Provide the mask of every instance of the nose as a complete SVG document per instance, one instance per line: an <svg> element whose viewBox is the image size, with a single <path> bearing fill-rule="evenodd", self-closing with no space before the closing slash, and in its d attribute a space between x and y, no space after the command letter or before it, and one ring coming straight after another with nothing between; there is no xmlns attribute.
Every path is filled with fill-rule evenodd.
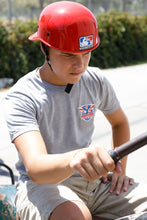
<svg viewBox="0 0 147 220"><path fill-rule="evenodd" d="M74 67L81 70L82 68L83 70L84 63L84 59L82 55L80 54L76 56L74 60Z"/></svg>

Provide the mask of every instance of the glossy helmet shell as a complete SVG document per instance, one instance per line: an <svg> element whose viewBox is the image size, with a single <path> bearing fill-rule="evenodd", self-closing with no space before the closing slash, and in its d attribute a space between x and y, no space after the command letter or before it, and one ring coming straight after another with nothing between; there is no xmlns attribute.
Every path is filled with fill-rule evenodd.
<svg viewBox="0 0 147 220"><path fill-rule="evenodd" d="M69 1L59 1L61 2L56 2L49 5L44 9L40 15L39 20L38 28L37 32L30 36L28 40L39 40L48 46L65 52L77 53L82 52L90 51L94 49L99 45L100 41L98 34L98 27L97 22L95 17L89 9L82 5L78 3Z"/></svg>

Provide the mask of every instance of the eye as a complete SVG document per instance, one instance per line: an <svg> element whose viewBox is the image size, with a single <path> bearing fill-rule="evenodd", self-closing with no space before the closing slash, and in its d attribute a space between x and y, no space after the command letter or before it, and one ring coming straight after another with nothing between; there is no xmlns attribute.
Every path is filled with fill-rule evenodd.
<svg viewBox="0 0 147 220"><path fill-rule="evenodd" d="M73 57L75 55L68 53L63 54L67 57Z"/></svg>
<svg viewBox="0 0 147 220"><path fill-rule="evenodd" d="M63 56L68 58L72 58L76 56L75 55L70 53L64 53Z"/></svg>
<svg viewBox="0 0 147 220"><path fill-rule="evenodd" d="M88 55L92 52L89 51L85 53L84 54L84 55Z"/></svg>

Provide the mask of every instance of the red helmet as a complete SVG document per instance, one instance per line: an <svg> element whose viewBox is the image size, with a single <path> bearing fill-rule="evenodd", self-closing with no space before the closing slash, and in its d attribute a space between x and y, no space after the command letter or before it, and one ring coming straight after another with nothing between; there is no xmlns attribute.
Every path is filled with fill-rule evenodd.
<svg viewBox="0 0 147 220"><path fill-rule="evenodd" d="M84 6L78 3L69 1L59 1L61 2L56 2L49 5L43 10L40 16L39 21L39 26L37 32L30 36L28 40L39 40L48 46L62 51L74 53L89 51L93 50L99 45L100 41L98 34L98 27L96 19L90 10Z"/></svg>

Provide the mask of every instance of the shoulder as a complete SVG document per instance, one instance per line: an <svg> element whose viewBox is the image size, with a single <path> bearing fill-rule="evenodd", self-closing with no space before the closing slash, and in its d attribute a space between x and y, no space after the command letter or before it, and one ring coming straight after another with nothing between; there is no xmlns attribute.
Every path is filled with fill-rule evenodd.
<svg viewBox="0 0 147 220"><path fill-rule="evenodd" d="M106 81L104 80L107 80L102 71L101 69L100 71L100 69L96 67L91 67L89 65L86 71L83 76L85 80L90 81L92 81L94 83L98 83L102 84Z"/></svg>
<svg viewBox="0 0 147 220"><path fill-rule="evenodd" d="M83 80L87 85L88 86L97 88L98 90L101 89L102 89L107 86L110 86L110 84L109 80L108 80L100 69L96 67L92 67L88 66L88 67L84 74L83 75Z"/></svg>
<svg viewBox="0 0 147 220"><path fill-rule="evenodd" d="M2 101L3 109L7 109L7 111L10 115L13 111L14 114L16 114L16 111L19 115L18 111L23 113L24 115L24 112L33 112L35 113L37 111L39 104L38 104L41 91L43 90L37 81L36 71L35 70L31 72L30 72L18 80L15 85L10 88L4 96Z"/></svg>
<svg viewBox="0 0 147 220"><path fill-rule="evenodd" d="M91 78L92 77L93 77L97 79L99 79L103 78L103 74L101 70L97 67L91 67L89 65L86 71L86 75L85 73L86 76Z"/></svg>
<svg viewBox="0 0 147 220"><path fill-rule="evenodd" d="M6 98L11 98L9 97L14 98L22 98L24 99L28 97L35 96L36 92L37 92L39 83L36 81L40 81L36 78L39 78L40 77L37 77L36 70L32 70L34 71L28 73L18 80L8 91L6 95Z"/></svg>

